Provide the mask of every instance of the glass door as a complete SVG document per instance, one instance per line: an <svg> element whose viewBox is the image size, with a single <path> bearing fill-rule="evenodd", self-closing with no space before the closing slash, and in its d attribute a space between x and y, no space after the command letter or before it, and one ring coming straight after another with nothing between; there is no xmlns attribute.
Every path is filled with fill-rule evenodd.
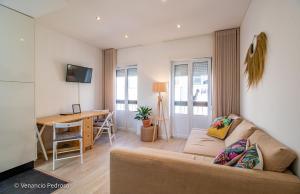
<svg viewBox="0 0 300 194"><path fill-rule="evenodd" d="M136 122L134 119L136 109L137 111L137 107L138 99L137 101L138 87L138 82L137 67L135 66L130 66L126 68L118 68L116 71L116 124L118 129L122 129L135 131L136 126Z"/></svg>
<svg viewBox="0 0 300 194"><path fill-rule="evenodd" d="M191 83L191 94L192 108L190 112L190 129L208 128L210 124L212 119L211 94L211 59L203 59L195 61L191 62L192 68L191 76L192 74Z"/></svg>
<svg viewBox="0 0 300 194"><path fill-rule="evenodd" d="M189 66L188 62L178 62L180 63L175 63L173 66L173 85L172 90L173 92L172 97L173 101L172 106L173 113L172 116L173 132L174 136L181 137L185 137L186 135L189 131L189 124L188 126L189 120L189 81L188 70Z"/></svg>
<svg viewBox="0 0 300 194"><path fill-rule="evenodd" d="M212 113L211 108L211 58L204 58L195 60L173 62L172 67L172 82L171 107L172 123L173 135L177 137L188 137L189 134L192 128L193 129L207 128L211 122Z"/></svg>

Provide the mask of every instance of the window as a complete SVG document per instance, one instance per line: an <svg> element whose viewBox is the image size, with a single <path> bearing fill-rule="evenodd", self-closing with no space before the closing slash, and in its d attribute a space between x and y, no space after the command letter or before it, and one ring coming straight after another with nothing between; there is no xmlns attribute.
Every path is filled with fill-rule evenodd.
<svg viewBox="0 0 300 194"><path fill-rule="evenodd" d="M193 114L196 115L208 115L208 98L209 98L208 94L209 90L208 85L208 76L209 72L208 67L208 63L206 62L195 62L194 61L192 69L193 68L192 72L193 76L192 81L193 103Z"/></svg>
<svg viewBox="0 0 300 194"><path fill-rule="evenodd" d="M116 110L121 110L126 111L124 110L132 111L136 111L137 109L137 103L138 83L137 68L135 67L129 67L127 68L121 69L117 69L116 74Z"/></svg>
<svg viewBox="0 0 300 194"><path fill-rule="evenodd" d="M131 111L136 111L137 109L137 84L138 80L137 73L137 68L131 68L127 69L127 82L128 100L128 110Z"/></svg>
<svg viewBox="0 0 300 194"><path fill-rule="evenodd" d="M175 113L180 114L187 114L188 112L188 64L179 64L181 65L176 65L174 71L174 109Z"/></svg>
<svg viewBox="0 0 300 194"><path fill-rule="evenodd" d="M180 62L175 62L173 70L173 77L174 91L173 95L174 103L174 114L187 114L191 113L194 115L208 115L209 113L208 105L210 96L209 95L210 90L209 85L210 73L209 64L208 60L190 60L192 61Z"/></svg>
<svg viewBox="0 0 300 194"><path fill-rule="evenodd" d="M125 110L125 87L126 87L125 83L126 77L126 73L125 69L121 69L116 71L116 110Z"/></svg>

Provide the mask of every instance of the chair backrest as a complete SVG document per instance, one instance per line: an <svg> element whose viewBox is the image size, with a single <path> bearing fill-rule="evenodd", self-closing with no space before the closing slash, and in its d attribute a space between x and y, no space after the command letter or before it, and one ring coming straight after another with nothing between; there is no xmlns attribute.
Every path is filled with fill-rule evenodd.
<svg viewBox="0 0 300 194"><path fill-rule="evenodd" d="M56 131L57 133L56 129L65 129L73 127L79 127L80 130L79 130L81 137L83 134L82 130L83 122L82 120L80 121L68 123L53 123L53 139L56 139Z"/></svg>
<svg viewBox="0 0 300 194"><path fill-rule="evenodd" d="M114 117L114 113L116 112L113 111L109 114L111 114L109 119L111 122L112 123L113 123Z"/></svg>
<svg viewBox="0 0 300 194"><path fill-rule="evenodd" d="M95 123L100 122L104 122L106 118L102 118L101 116L98 116L94 118L94 121ZM93 110L95 111L98 112L96 111L101 112L110 113L108 109L104 109L106 110Z"/></svg>
<svg viewBox="0 0 300 194"><path fill-rule="evenodd" d="M111 113L112 115L112 119L113 117L113 116L115 113L115 111L112 111Z"/></svg>
<svg viewBox="0 0 300 194"><path fill-rule="evenodd" d="M105 119L106 120L102 123L102 127L106 126L110 126L108 125L112 124L112 120L113 112L110 112Z"/></svg>

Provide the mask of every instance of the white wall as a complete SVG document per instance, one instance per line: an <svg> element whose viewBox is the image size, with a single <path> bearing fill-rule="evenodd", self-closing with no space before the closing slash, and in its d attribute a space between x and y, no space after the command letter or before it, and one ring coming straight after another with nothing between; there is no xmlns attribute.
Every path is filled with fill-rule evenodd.
<svg viewBox="0 0 300 194"><path fill-rule="evenodd" d="M153 82L157 81L162 82L170 82L171 66L171 60L179 60L196 58L207 57L211 57L213 53L213 35L211 34L185 39L177 40L152 44L148 45L130 48L120 49L118 51L118 55L117 60L118 66L122 66L138 64L138 105L147 105L153 108L154 112L156 111L157 96L158 95L152 92L152 86ZM168 95L164 94L164 99L168 99ZM168 106L168 100L166 100L164 104Z"/></svg>
<svg viewBox="0 0 300 194"><path fill-rule="evenodd" d="M263 79L257 88L247 89L245 77L243 73L245 65L241 64L241 114L245 117L264 129L273 136L296 151L300 158L300 127L299 123L300 109L300 92L299 88L300 80L300 22L300 0L252 0L249 8L241 26L241 61L244 61L245 56L247 49L251 42L254 34L257 34L262 31L266 32L268 39L268 53L266 59L266 67ZM300 176L300 163L299 160L295 163L295 170Z"/></svg>
<svg viewBox="0 0 300 194"><path fill-rule="evenodd" d="M72 112L72 104L78 103L78 83L65 82L66 72L66 64L72 64L85 66L93 68L92 83L90 84L80 84L80 99L81 109L84 110L98 109L102 108L102 57L101 50L95 47L60 33L48 29L40 24L36 24L35 40L36 44L36 67L35 71L36 79L36 113L37 117L58 114L64 112Z"/></svg>

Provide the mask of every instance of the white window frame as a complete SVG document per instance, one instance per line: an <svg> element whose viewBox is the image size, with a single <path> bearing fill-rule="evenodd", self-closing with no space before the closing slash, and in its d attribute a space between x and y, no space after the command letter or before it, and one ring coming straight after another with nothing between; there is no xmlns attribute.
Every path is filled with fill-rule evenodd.
<svg viewBox="0 0 300 194"><path fill-rule="evenodd" d="M188 89L190 93L189 95L191 99L190 98L191 104L191 110L190 110L193 116L207 116L212 115L212 78L212 58L206 57L198 59L192 59L191 62L190 69L189 69L191 74L189 79L189 87L192 87ZM202 115L194 114L193 107L194 107L193 102L193 72L192 67L193 69L193 63L196 62L205 62L207 61L208 63L208 86L211 86L209 87L208 88L208 98L207 105L208 111L207 115Z"/></svg>
<svg viewBox="0 0 300 194"><path fill-rule="evenodd" d="M174 72L175 65L188 64L188 97L192 99L188 99L188 114L192 113L192 115L197 116L199 116L193 113L193 98L192 100L193 94L193 87L192 89L193 83L193 79L192 70L193 66L192 66L194 62L203 62L208 61L209 65L208 66L208 73L209 71L208 79L208 83L211 87L208 88L208 106L209 110L208 115L212 115L212 58L210 57L205 57L201 58L196 58L189 60L177 60L171 61L171 75L170 73L171 81L170 100L169 106L170 106L172 114L173 113L175 113L175 110L173 110L174 97L175 93L174 88L174 81L175 83L174 77L175 79ZM181 113L177 113L175 114L179 114Z"/></svg>
<svg viewBox="0 0 300 194"><path fill-rule="evenodd" d="M201 62L208 61L209 65L208 69L209 73L208 78L209 83L208 83L210 86L208 90L208 117L212 117L212 91L213 87L212 82L212 58L210 57L204 57L202 58L196 58L189 60L177 60L171 61L171 65L170 72L171 81L170 98L169 104L171 115L171 119L170 117L173 136L175 134L174 129L174 119L175 113L174 104L175 90L174 92L175 76L174 77L175 70L175 66L178 65L184 64L188 64L188 112L189 113L185 114L176 113L176 115L189 116L189 120L187 124L191 130L192 122L192 118L195 117L206 117L206 115L195 115L193 111L193 93L192 88L193 78L192 71L193 65L191 65L195 62Z"/></svg>
<svg viewBox="0 0 300 194"><path fill-rule="evenodd" d="M190 65L189 66L190 60L179 60L177 61L172 61L171 64L171 96L170 94L171 98L170 105L171 109L171 113L175 114L174 104L175 100L175 89L174 91L175 85L175 66L185 64L189 65L188 66L188 96L189 98L190 85L190 81L189 77ZM175 113L177 114L188 115L189 113L189 99L187 99L187 113Z"/></svg>
<svg viewBox="0 0 300 194"><path fill-rule="evenodd" d="M128 93L128 69L136 68L138 73L138 70L138 66L136 65L127 65L129 66L121 67L121 66L116 68L115 74L116 76L117 70L125 70L125 98L124 100L125 110L116 110L119 111L123 111L132 112L136 112L134 111L129 110L129 106ZM138 105L138 80L137 82L137 107ZM118 85L113 86L115 87L115 93L117 93L117 88L116 86ZM117 104L117 98L115 101L115 104ZM137 78L138 76L138 75L137 73ZM117 85L117 82L116 83Z"/></svg>

